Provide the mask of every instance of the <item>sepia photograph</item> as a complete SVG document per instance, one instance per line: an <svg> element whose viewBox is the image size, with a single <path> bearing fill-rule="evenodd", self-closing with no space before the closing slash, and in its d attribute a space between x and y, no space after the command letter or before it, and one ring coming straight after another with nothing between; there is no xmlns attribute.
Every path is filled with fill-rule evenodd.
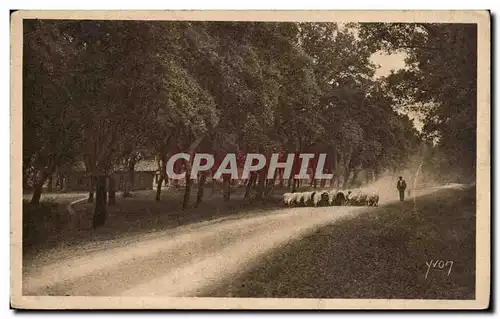
<svg viewBox="0 0 500 319"><path fill-rule="evenodd" d="M11 14L11 307L19 309L486 309L490 304L490 16L488 11L55 11L20 11Z"/></svg>

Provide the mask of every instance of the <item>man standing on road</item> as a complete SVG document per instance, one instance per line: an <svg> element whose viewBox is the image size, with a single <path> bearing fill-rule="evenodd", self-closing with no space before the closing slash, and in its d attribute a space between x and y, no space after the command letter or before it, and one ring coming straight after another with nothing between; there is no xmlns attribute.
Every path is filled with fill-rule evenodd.
<svg viewBox="0 0 500 319"><path fill-rule="evenodd" d="M404 197L406 188L407 186L405 181L402 176L399 176L399 179L397 183L397 188L399 192L400 201L404 201Z"/></svg>

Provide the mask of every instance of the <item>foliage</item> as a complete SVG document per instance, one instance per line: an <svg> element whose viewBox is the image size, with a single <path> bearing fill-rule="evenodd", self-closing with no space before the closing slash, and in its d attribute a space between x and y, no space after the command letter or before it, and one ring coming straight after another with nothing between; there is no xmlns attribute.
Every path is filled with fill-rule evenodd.
<svg viewBox="0 0 500 319"><path fill-rule="evenodd" d="M74 70L75 46L71 43L66 41L57 23L46 22L37 20L26 20L24 24L23 75L23 171L26 177L29 172L36 175L40 170L50 174L59 166L71 163L77 152L77 144L80 138L79 132L80 124L73 103L72 85L74 78Z"/></svg>
<svg viewBox="0 0 500 319"><path fill-rule="evenodd" d="M391 88L393 96L398 98L399 103L408 105L425 115L424 132L427 138L434 140L448 163L447 171L458 171L463 176L475 177L476 102L477 33L477 27L473 24L398 24L376 23L360 25L360 34L366 41L388 52L403 51L407 53L406 68L390 75L387 80Z"/></svg>
<svg viewBox="0 0 500 319"><path fill-rule="evenodd" d="M413 95L406 92L407 82L396 80L403 72L381 80L374 80L375 65L369 60L372 54L383 47L389 50L395 49L389 40L378 43L375 39L381 36L365 26L311 23L163 21L31 21L25 32L25 122L24 159L27 169L33 166L35 155L46 160L37 166L47 166L47 159L57 158L52 167L68 167L67 162L83 159L90 174L107 174L118 163L135 161L145 154L155 154L161 160L178 151L206 151L220 156L226 152L297 152L311 149L336 155L334 166L348 178L352 169L373 169L394 168L403 163L414 150L420 139L408 117L397 112L398 92L408 99ZM412 66L422 63L420 55L411 55L408 61ZM409 68L416 78L422 77L422 72ZM436 83L426 82L427 87L435 89ZM434 102L445 98L439 95ZM437 111L429 111L430 118Z"/></svg>

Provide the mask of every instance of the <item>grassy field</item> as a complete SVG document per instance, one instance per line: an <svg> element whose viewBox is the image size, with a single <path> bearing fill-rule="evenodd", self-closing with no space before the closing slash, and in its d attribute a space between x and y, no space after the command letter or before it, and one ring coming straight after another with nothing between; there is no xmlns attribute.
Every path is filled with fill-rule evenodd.
<svg viewBox="0 0 500 319"><path fill-rule="evenodd" d="M28 250L37 245L38 241L51 241L49 234L54 233L60 233L71 224L71 216L68 215L68 204L85 196L87 194L74 192L75 193L44 193L41 198L40 205L36 207L30 204L31 194L23 194L23 244L24 250Z"/></svg>
<svg viewBox="0 0 500 319"><path fill-rule="evenodd" d="M449 189L418 198L415 206L412 201L393 204L372 210L353 219L345 220L323 228L301 240L290 244L283 249L262 259L257 267L204 294L205 296L254 297L308 298L354 298L437 299L474 299L475 286L475 189L471 188L465 191Z"/></svg>
<svg viewBox="0 0 500 319"><path fill-rule="evenodd" d="M105 226L94 231L92 227L92 217L95 205L85 201L78 203L73 206L76 211L76 215L70 216L67 211L67 205L73 200L87 196L86 194L53 196L46 196L42 200L39 212L25 208L25 221L29 221L25 228L24 252L27 259L33 254L56 247L66 247L102 241L108 241L121 237L158 231L192 223L243 214L256 214L273 209L280 209L284 208L278 195L259 201L255 200L243 199L244 188L233 188L230 201L224 201L218 191L212 194L210 188L206 187L204 200L200 207L192 207L196 199L197 187L192 190L191 199L191 207L185 210L181 209L184 192L183 188L162 189L161 201L155 201L155 190L135 191L132 197L124 198L118 193L116 205L108 207L108 216Z"/></svg>

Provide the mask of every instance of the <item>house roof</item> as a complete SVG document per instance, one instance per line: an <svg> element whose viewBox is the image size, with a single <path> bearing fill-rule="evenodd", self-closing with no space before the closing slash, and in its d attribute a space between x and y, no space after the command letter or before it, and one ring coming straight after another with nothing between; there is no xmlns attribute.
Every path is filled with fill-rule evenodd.
<svg viewBox="0 0 500 319"><path fill-rule="evenodd" d="M158 166L156 161L154 160L140 160L135 166L135 171L142 172L154 172L158 170Z"/></svg>
<svg viewBox="0 0 500 319"><path fill-rule="evenodd" d="M158 170L157 162L155 160L145 159L137 162L135 166L135 171L138 172L154 172ZM84 172L87 170L83 161L79 161L74 164L74 165L72 169L73 171L78 172ZM116 171L125 171L126 169L127 168L122 165L118 165L114 167Z"/></svg>

